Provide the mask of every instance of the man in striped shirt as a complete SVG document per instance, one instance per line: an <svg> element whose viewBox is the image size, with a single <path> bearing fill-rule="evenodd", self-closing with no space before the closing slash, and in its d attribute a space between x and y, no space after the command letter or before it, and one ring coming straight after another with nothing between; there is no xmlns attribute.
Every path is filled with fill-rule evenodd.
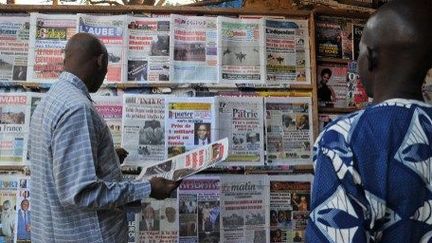
<svg viewBox="0 0 432 243"><path fill-rule="evenodd" d="M30 132L30 152L32 181L31 186L32 196L31 241L37 242L126 242L128 230L125 207L134 204L139 204L141 200L150 197L163 200L177 187L178 183L160 178L137 181L123 181L119 160L114 148L112 138L106 123L97 113L88 92L96 92L101 85L107 72L108 56L105 46L95 37L86 33L78 33L71 38L65 47L64 71L37 107L32 118Z"/></svg>

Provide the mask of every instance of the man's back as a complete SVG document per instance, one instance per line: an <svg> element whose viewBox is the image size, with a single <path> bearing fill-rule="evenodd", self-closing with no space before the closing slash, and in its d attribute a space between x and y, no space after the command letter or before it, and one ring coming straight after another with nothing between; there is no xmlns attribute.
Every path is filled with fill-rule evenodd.
<svg viewBox="0 0 432 243"><path fill-rule="evenodd" d="M431 214L432 196L430 183L432 176L431 164L432 158L432 149L430 143L432 139L432 106L419 101L400 99L392 99L340 119L329 125L317 140L314 150L315 154L314 159L317 163L315 169L319 177L315 177L314 185L312 208L308 228L308 242L364 242L368 239L385 242L419 242L429 236L428 232L432 230L432 218Z"/></svg>
<svg viewBox="0 0 432 243"><path fill-rule="evenodd" d="M85 182L95 180L92 176L96 174L98 178L110 181L121 181L121 174L118 161L113 148L112 141L106 125L94 110L83 83L70 73L63 73L58 82L54 84L34 112L30 133L30 149L32 180L31 187L32 195L32 242L74 241L91 242L114 241L118 239L127 239L126 232L120 225L126 224L124 210L114 209L116 205L96 205L110 200L109 195L105 195L106 199L93 198L98 195L88 195L82 192L82 188L86 187ZM88 210L91 206L103 208L100 210Z"/></svg>

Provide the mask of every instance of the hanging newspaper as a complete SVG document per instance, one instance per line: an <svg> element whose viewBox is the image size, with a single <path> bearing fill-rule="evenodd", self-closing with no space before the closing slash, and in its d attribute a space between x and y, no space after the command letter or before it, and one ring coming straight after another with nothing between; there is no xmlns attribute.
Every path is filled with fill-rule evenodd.
<svg viewBox="0 0 432 243"><path fill-rule="evenodd" d="M186 153L175 156L165 161L148 164L143 167L141 172L137 177L137 179L150 178L156 176L177 181L197 173L205 169L213 166L225 160L228 155L228 139L225 138L209 144L192 150Z"/></svg>
<svg viewBox="0 0 432 243"><path fill-rule="evenodd" d="M152 18L128 16L128 20L127 24L128 28L128 49L127 74L125 80L138 83L143 82L168 82L170 69L169 54L170 22L170 18Z"/></svg>
<svg viewBox="0 0 432 243"><path fill-rule="evenodd" d="M318 77L318 94L319 106L324 107L348 107L349 103L347 96L349 92L349 88L347 80L348 66L345 64L330 64L326 65L319 65L318 68L317 79Z"/></svg>
<svg viewBox="0 0 432 243"><path fill-rule="evenodd" d="M235 176L227 175L222 177L221 196L221 213L222 217L221 236L221 242L229 243L248 242L268 242L269 224L269 218L268 214L269 203L268 199L269 187L268 176L264 175L253 175Z"/></svg>
<svg viewBox="0 0 432 243"><path fill-rule="evenodd" d="M238 19L223 17L218 17L218 36L220 52L219 55L219 62L221 66L219 77L221 83L265 83L264 74L265 65L264 62L264 51L263 46L259 43L264 43L263 26L263 21L258 19Z"/></svg>
<svg viewBox="0 0 432 243"><path fill-rule="evenodd" d="M200 145L206 145L213 141L218 137L216 133L215 124L215 119L214 98L201 98L171 97L167 99L166 106L165 125L167 132L165 138L168 144L168 157L188 151Z"/></svg>
<svg viewBox="0 0 432 243"><path fill-rule="evenodd" d="M174 81L178 83L217 83L218 63L217 28L217 22L215 17L201 17L191 16L171 15L173 26L171 30L171 61L172 65L171 76Z"/></svg>
<svg viewBox="0 0 432 243"><path fill-rule="evenodd" d="M1 174L0 177L0 203L2 210L1 209L0 234L0 242L16 242L16 235L15 233L17 228L16 211L18 189L19 183L19 179L16 174L9 175Z"/></svg>
<svg viewBox="0 0 432 243"><path fill-rule="evenodd" d="M179 204L178 202L179 216L179 243L194 242L221 242L220 237L220 178L217 176L194 176L183 180L179 187L178 192Z"/></svg>
<svg viewBox="0 0 432 243"><path fill-rule="evenodd" d="M310 71L309 46L308 29L308 20L272 20L266 19L265 23L266 63L266 74L267 84L273 84L277 85L284 84L311 84Z"/></svg>
<svg viewBox="0 0 432 243"><path fill-rule="evenodd" d="M226 166L243 165L264 165L264 137L263 133L264 129L263 106L263 97L226 97L222 96L217 98L218 110L218 118L217 120L219 133L219 137L228 137L230 142L230 153L225 163L221 164Z"/></svg>
<svg viewBox="0 0 432 243"><path fill-rule="evenodd" d="M30 110L30 99L26 93L4 93L0 95L0 165L23 165L27 152L27 145L28 133L30 117L29 118Z"/></svg>
<svg viewBox="0 0 432 243"><path fill-rule="evenodd" d="M427 74L425 80L424 85L423 83L422 91L423 97L426 103L432 104L432 69L430 69Z"/></svg>
<svg viewBox="0 0 432 243"><path fill-rule="evenodd" d="M267 97L265 101L266 127L267 165L307 164L312 163L311 150L313 140L312 113L311 98L283 97Z"/></svg>
<svg viewBox="0 0 432 243"><path fill-rule="evenodd" d="M332 122L340 116L341 115L335 114L320 113L319 116L319 132L322 132L328 124Z"/></svg>
<svg viewBox="0 0 432 243"><path fill-rule="evenodd" d="M179 229L177 206L177 191L174 191L169 198L162 200L150 199L145 199L142 205L141 212L135 215L136 235L135 242L146 243L160 242L169 243L176 243Z"/></svg>
<svg viewBox="0 0 432 243"><path fill-rule="evenodd" d="M31 237L31 201L29 188L30 188L30 176L21 176L23 177L18 177L19 181L18 191L17 198L16 206L17 210L17 226L16 228L17 242L30 241Z"/></svg>
<svg viewBox="0 0 432 243"><path fill-rule="evenodd" d="M55 82L63 70L64 49L69 38L71 38L76 32L76 15L69 15L65 14L51 15L47 14L31 13L30 26L30 36L27 75L27 80L45 83Z"/></svg>
<svg viewBox="0 0 432 243"><path fill-rule="evenodd" d="M129 155L125 160L125 164L134 165L140 165L146 161L153 162L167 159L165 141L165 96L159 95L143 95L125 94L123 97L124 113L123 111L122 147L128 151Z"/></svg>
<svg viewBox="0 0 432 243"><path fill-rule="evenodd" d="M100 116L104 119L110 131L115 147L119 147L121 143L122 131L121 132L122 122L122 96L108 96L92 95L91 97L95 103L95 107Z"/></svg>
<svg viewBox="0 0 432 243"><path fill-rule="evenodd" d="M29 16L0 16L0 81L26 81L28 48L29 36L30 20Z"/></svg>
<svg viewBox="0 0 432 243"><path fill-rule="evenodd" d="M108 16L99 16L83 14L78 14L78 19L77 26L78 32L84 32L92 34L98 37L106 46L108 53L108 71L105 78L105 82L110 83L117 83L123 81L124 73L126 62L125 63L126 47L126 15Z"/></svg>
<svg viewBox="0 0 432 243"><path fill-rule="evenodd" d="M270 190L269 194L270 200L270 213L269 217L270 221L270 242L304 242L304 234L309 213L310 207L310 196L312 176L310 175L291 175L287 176L270 176Z"/></svg>

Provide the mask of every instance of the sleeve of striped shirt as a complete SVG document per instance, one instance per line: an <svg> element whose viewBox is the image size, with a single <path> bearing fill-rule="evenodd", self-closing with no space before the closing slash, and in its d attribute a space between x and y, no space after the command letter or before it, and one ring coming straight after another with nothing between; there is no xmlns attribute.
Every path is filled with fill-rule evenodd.
<svg viewBox="0 0 432 243"><path fill-rule="evenodd" d="M69 108L63 115L57 124L53 132L52 144L53 154L53 166L55 185L58 195L63 206L101 209L118 207L134 201L141 200L149 196L151 189L150 183L146 180L142 181L106 181L98 178L95 167L98 154L97 146L98 144L96 131L91 112L91 108L85 104L81 104ZM110 163L108 160L101 163Z"/></svg>

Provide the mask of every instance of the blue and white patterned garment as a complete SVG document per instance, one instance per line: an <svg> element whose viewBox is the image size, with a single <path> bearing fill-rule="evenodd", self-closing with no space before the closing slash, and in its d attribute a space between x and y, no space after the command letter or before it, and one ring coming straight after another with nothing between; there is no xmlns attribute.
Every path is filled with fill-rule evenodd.
<svg viewBox="0 0 432 243"><path fill-rule="evenodd" d="M310 215L306 233L306 242L336 242L340 243L349 242L432 242L432 145L432 106L419 101L399 99L391 99L361 111L350 114L328 125L318 138L314 147L314 156L315 176L312 193L312 211Z"/></svg>
<svg viewBox="0 0 432 243"><path fill-rule="evenodd" d="M71 73L63 72L60 77L58 82L54 84L41 101L33 114L30 131L31 188L32 195L31 202L32 217L31 222L31 242L126 242L128 230L125 211L123 207L128 203L140 200L149 196L151 188L148 181L122 181L119 161L113 146L113 142L109 129L104 121L97 113L93 106L87 89L81 80Z"/></svg>

